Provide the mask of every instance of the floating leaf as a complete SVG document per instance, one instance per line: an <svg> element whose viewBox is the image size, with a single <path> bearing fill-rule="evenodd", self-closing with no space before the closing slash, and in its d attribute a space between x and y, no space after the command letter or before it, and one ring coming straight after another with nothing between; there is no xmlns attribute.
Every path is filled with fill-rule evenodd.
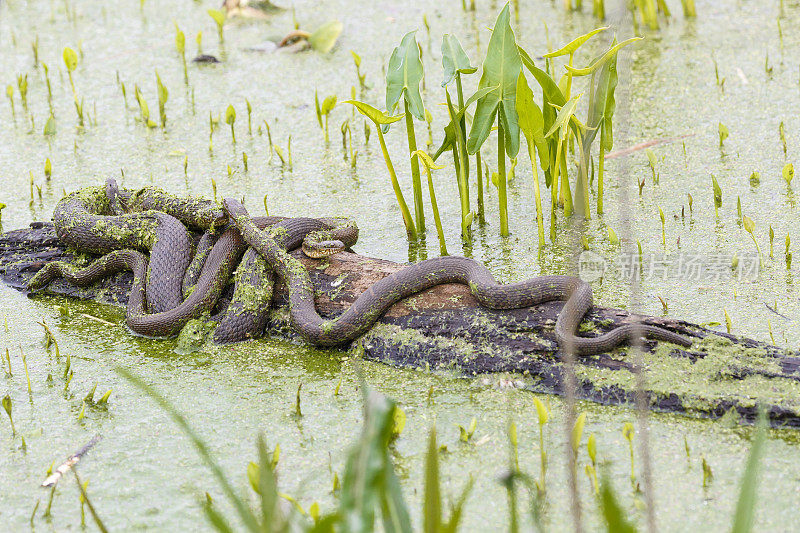
<svg viewBox="0 0 800 533"><path fill-rule="evenodd" d="M420 55L420 50L415 38L415 32L409 32L403 38L399 46L394 49L387 66L386 83L386 108L388 112L394 112L404 94L410 113L420 120L424 120L424 107L419 87L423 76L423 66Z"/></svg>
<svg viewBox="0 0 800 533"><path fill-rule="evenodd" d="M333 20L322 25L309 36L308 41L311 47L316 51L324 54L330 52L337 41L339 36L342 32L343 26L341 22L337 20Z"/></svg>
<svg viewBox="0 0 800 533"><path fill-rule="evenodd" d="M516 108L516 91L517 81L522 65L513 30L510 25L510 12L508 2L498 16L490 39L479 85L479 89L497 87L478 100L474 118L467 143L467 151L472 154L478 151L489 136L496 117L503 122L506 153L511 157L515 157L519 150L519 129Z"/></svg>
<svg viewBox="0 0 800 533"><path fill-rule="evenodd" d="M457 72L464 74L470 74L475 72L477 68L472 66L469 59L457 37L452 34L444 34L442 40L442 63L444 71L444 80L441 87L448 85L455 77Z"/></svg>

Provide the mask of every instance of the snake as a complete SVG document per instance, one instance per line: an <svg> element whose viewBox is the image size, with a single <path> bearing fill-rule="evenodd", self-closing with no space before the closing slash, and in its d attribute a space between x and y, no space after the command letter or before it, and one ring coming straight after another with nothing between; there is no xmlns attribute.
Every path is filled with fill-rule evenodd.
<svg viewBox="0 0 800 533"><path fill-rule="evenodd" d="M146 274L147 285L146 298L148 308L156 314L177 307L183 299L182 288L183 277L191 259L191 237L183 223L173 215L179 212L163 202L162 194L149 191L134 199L136 206L129 213L115 214L116 197L110 199L104 187L86 187L65 196L55 206L53 220L56 233L61 242L82 252L104 254L121 249L131 249L149 253L150 258ZM199 223L207 222L209 227L227 221L225 213L218 208L202 209L198 206L189 219Z"/></svg>
<svg viewBox="0 0 800 533"><path fill-rule="evenodd" d="M555 336L560 349L578 356L592 355L610 350L625 342L632 342L642 337L669 342L686 347L691 346L692 341L683 335L655 326L639 324L626 324L595 337L583 337L576 335L579 325L586 313L593 305L592 287L578 277L559 275L541 276L517 283L499 284L485 266L472 259L456 256L443 256L422 261L404 268L376 282L357 298L345 312L333 319L324 319L316 310L313 287L308 272L298 260L287 253L276 240L278 235L273 227L263 231L252 219L244 206L235 199L225 198L222 204L230 220L253 250L257 251L287 286L289 293L289 311L292 324L302 337L313 344L321 346L338 346L349 342L367 331L389 307L402 299L437 285L447 283L465 284L481 306L497 310L523 308L557 300L565 302L555 324Z"/></svg>
<svg viewBox="0 0 800 533"><path fill-rule="evenodd" d="M242 240L236 227L223 227L228 216L210 200L179 198L151 187L135 192L120 189L110 179L104 190L98 187L83 189L64 198L56 206L54 220L59 238L82 251L102 253L116 247L83 269L66 262L50 262L28 282L29 290L39 290L58 276L83 287L122 270L132 270L134 280L126 311L126 323L133 332L148 337L176 336L188 321L211 313L235 268L237 272L234 294L230 304L219 320L213 339L217 343L235 342L258 336L263 332L272 294L271 271L257 254L245 254L248 245ZM324 257L353 245L357 237L357 227L347 219L287 219L283 217L260 217L253 220L260 227L274 226L280 244L290 250L302 245L304 253L316 257ZM201 238L197 248L206 247L196 254L185 274L174 268L165 274L153 268L154 261L173 268L168 249L182 258L191 254L188 242L177 229L183 228L182 222L199 229L222 225L224 230L218 237L208 230ZM165 289L173 293L189 293L176 305L161 312L150 312L149 292L159 294ZM167 210L154 223L151 211L156 208ZM143 239L151 249L150 259L141 252ZM67 224L63 221L86 218L87 222ZM158 223L167 220L169 232ZM136 213L126 213L132 209L144 209ZM169 280L169 287L159 284ZM104 214L110 212L125 213L113 215ZM247 259L238 263L244 253Z"/></svg>

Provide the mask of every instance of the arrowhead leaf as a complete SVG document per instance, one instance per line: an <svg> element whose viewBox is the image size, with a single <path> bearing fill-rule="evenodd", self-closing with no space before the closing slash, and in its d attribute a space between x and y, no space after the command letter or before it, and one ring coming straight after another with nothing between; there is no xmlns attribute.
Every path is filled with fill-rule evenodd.
<svg viewBox="0 0 800 533"><path fill-rule="evenodd" d="M516 90L517 80L522 64L516 43L514 33L510 25L509 3L508 2L498 16L489 43L479 87L481 89L494 86L498 87L479 99L475 113L467 144L467 151L472 154L477 152L490 134L496 116L503 121L506 138L506 152L511 157L515 157L519 149L519 129L516 108Z"/></svg>
<svg viewBox="0 0 800 533"><path fill-rule="evenodd" d="M469 74L474 73L478 68L471 66L470 61L457 37L451 34L444 34L442 40L442 61L444 72L444 80L441 87L448 85L453 79L457 72L465 74Z"/></svg>
<svg viewBox="0 0 800 533"><path fill-rule="evenodd" d="M423 77L423 65L421 60L419 47L416 41L414 32L406 33L399 46L395 48L387 66L386 83L386 108L389 113L394 112L404 94L408 103L411 114L420 120L424 120L424 107L419 87L421 81Z"/></svg>

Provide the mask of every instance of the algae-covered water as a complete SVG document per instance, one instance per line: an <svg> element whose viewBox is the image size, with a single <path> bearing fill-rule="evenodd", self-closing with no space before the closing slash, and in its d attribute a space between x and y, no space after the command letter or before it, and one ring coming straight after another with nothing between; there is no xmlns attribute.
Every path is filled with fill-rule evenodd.
<svg viewBox="0 0 800 533"><path fill-rule="evenodd" d="M206 3L186 1L112 4L73 0L67 2L13 1L0 4L0 86L14 86L14 116L8 97L0 102L1 221L7 231L49 217L61 193L116 177L130 188L154 184L180 194L214 195L242 197L252 213L262 214L265 194L271 215L352 215L362 230L357 252L397 261L409 260L409 249L374 131L365 145L362 120L340 103L331 114L329 146L315 120L314 93L348 99L353 85L361 98L381 107L384 89L382 69L403 34L417 28L427 72L425 102L433 116L433 144L438 145L445 124L439 46L442 33L456 33L476 66L482 59L499 4L479 2L475 13L463 13L460 2L294 2L294 8L264 21L230 20L221 47ZM187 355L173 354L174 342L135 338L125 329L121 309L49 298L31 299L0 286L0 350L8 349L13 375L3 378L0 393L12 398L16 437L0 412L0 521L14 531L32 526L55 530L80 528L80 505L74 481L66 477L56 492L49 520L43 516L50 492L38 487L48 470L97 434L104 437L79 466L98 514L109 528L208 529L201 506L207 493L225 510L224 496L180 430L153 403L114 372L117 366L133 371L164 394L186 415L238 487L247 492L246 465L256 457L256 436L263 432L270 446L280 445L279 484L306 509L317 500L324 512L336 504L330 489L362 424L360 379L399 402L408 421L392 452L416 524L421 524L423 462L428 428L435 422L445 451L441 463L444 491L455 498L471 474L476 484L464 512L465 531L503 528L508 519L507 495L498 481L510 464L506 427L512 419L518 428L522 469L538 477L538 431L532 394L505 386L508 377L461 379L456 376L401 370L269 338ZM611 272L593 284L597 303L661 315L663 297L670 316L724 326L726 310L734 332L796 350L798 303L793 273L784 260L785 236L799 243L797 201L781 170L798 156L800 86L798 82L800 7L792 3L728 2L697 2L698 19L684 20L678 2L669 3L676 15L621 55L614 149L658 139L684 138L655 146L657 185L643 150L607 161L605 215L584 223L556 220L557 239L538 258L530 164L522 155L509 193L511 238L499 238L496 189L488 186L487 225L477 229L473 247L461 250L457 192L450 158L434 177L450 250L483 260L503 282L549 273L574 273L576 234L583 229L591 249L612 264L641 241L644 252L661 266L695 258L721 267L719 279L655 270L643 277L634 307L627 277ZM663 530L726 529L731 521L753 429L725 420L714 422L653 413L649 422L656 519ZM766 447L756 519L759 529L788 530L795 526L800 485L796 432L772 430ZM579 404L587 414L585 435L596 434L601 472L609 476L631 518L645 525L644 497L631 489L629 448L621 427L637 418L631 409ZM536 56L573 38L598 25L590 14L565 13L560 2L521 2L516 39ZM555 531L570 524L561 400L543 397L553 410L544 441L550 457L544 524ZM338 18L345 29L329 55L267 53L248 50L293 29L293 15L304 30ZM154 120L158 119L155 70L169 91L166 129L147 129L140 121L133 86L140 86ZM730 277L730 261L754 258L755 246L737 216L737 197L765 257L758 277ZM188 65L188 86L175 47L175 23L186 33L188 59L197 54L196 33L202 31L202 51L220 56L220 65ZM81 53L73 80L86 114L86 127L79 130L62 52L66 45ZM408 200L411 195L402 128L394 126L386 138ZM593 529L600 523L589 480L584 474L585 448L578 459L584 518ZM340 125L349 118L358 155L356 169L342 155ZM616 6L608 6L609 21L621 39L632 34L631 20ZM275 143L285 151L291 134L292 170L269 153L265 119ZM97 383L96 397L112 389L108 409L84 408L83 398ZM50 111L42 61L48 65L56 134L42 135ZM360 54L368 88L361 95L349 49ZM53 330L61 355L44 348L42 320ZM474 416L478 426L470 443L460 443L458 424L467 427ZM224 118L229 103L237 109L235 146ZM723 189L723 203L715 217L711 174ZM27 110L20 99L16 76L28 74ZM582 65L607 44L607 36L575 61ZM209 114L221 120L209 150ZM720 121L731 131L721 148L717 134ZM623 239L622 249L609 242L608 226ZM302 418L295 416L295 396L300 383ZM428 234L429 257L437 254L436 235ZM63 372L69 355L73 377L67 385ZM417 137L424 146L428 130L418 123ZM478 74L464 80L467 92L477 85ZM246 100L252 107L252 134L248 132ZM714 474L704 487L703 460ZM487 148L488 167L496 168L496 154ZM52 162L52 178L44 177L45 158ZM787 148L785 155L778 127L783 122ZM641 478L642 458L637 454L634 472ZM38 42L39 65L34 65L33 41ZM774 231L774 253L770 254L769 227ZM663 245L659 206L665 214ZM717 85L714 60L724 85ZM30 394L22 354L29 368Z"/></svg>

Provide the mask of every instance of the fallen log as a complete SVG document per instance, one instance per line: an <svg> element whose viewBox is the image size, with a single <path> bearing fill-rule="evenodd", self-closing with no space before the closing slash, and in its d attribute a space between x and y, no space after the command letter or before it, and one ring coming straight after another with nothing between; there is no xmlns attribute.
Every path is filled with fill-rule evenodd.
<svg viewBox="0 0 800 533"><path fill-rule="evenodd" d="M369 332L345 348L365 359L400 367L430 370L450 370L469 377L496 372L510 374L502 383L525 387L536 392L562 394L564 364L558 352L553 326L563 304L551 302L529 308L501 311L480 308L464 285L444 284L395 304ZM587 315L581 327L582 334L598 334L635 320L697 337L691 349L647 340L640 360L646 371L645 395L653 410L754 422L760 404L765 408L772 426L800 427L800 357L795 353L761 342L716 331L680 320L634 315L619 309L595 307ZM334 317L341 313L372 283L404 267L397 263L344 252L322 260L310 259L296 252L312 276L320 315ZM93 257L75 254L61 246L50 223L33 223L30 228L0 234L0 278L10 286L25 292L26 281L48 261L88 261ZM607 404L634 404L635 378L630 347L621 347L610 352L576 360L577 398ZM49 285L47 293L125 306L132 278L126 271L83 289L59 279ZM267 334L293 336L287 320L285 288L278 284Z"/></svg>

